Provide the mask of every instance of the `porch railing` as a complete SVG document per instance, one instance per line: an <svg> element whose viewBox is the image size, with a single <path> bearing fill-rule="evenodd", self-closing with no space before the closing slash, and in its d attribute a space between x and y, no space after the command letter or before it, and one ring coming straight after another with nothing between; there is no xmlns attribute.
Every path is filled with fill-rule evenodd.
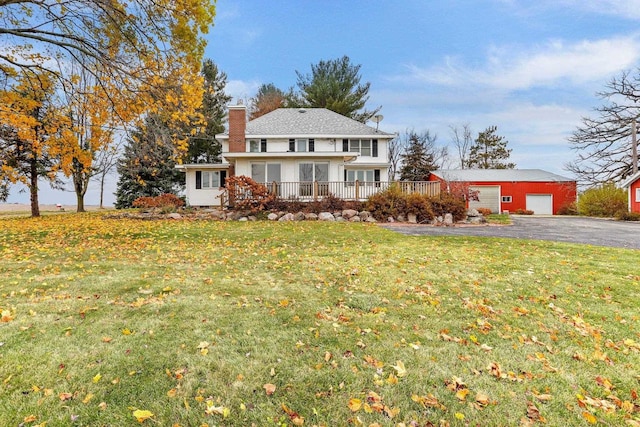
<svg viewBox="0 0 640 427"><path fill-rule="evenodd" d="M422 181L416 182L371 182L359 181L357 180L353 182L346 182L342 181L334 182L324 181L302 182L277 182L265 183L265 185L272 194L284 199L317 200L330 195L345 200L364 200L373 195L379 192L384 191L392 185L397 185L402 192L407 193L418 193L432 197L440 194L441 187L439 182Z"/></svg>

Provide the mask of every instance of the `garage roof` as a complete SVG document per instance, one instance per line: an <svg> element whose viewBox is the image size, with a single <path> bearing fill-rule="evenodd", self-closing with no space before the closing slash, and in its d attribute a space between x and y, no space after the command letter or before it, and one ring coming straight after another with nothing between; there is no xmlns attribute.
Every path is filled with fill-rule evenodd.
<svg viewBox="0 0 640 427"><path fill-rule="evenodd" d="M462 182L518 182L572 182L576 180L569 178L539 169L464 169L462 170L440 170L431 172L435 175L447 181Z"/></svg>

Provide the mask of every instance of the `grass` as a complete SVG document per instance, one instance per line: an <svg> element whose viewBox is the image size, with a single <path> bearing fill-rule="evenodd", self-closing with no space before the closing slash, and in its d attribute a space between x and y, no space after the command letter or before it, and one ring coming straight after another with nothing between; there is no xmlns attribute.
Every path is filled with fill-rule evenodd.
<svg viewBox="0 0 640 427"><path fill-rule="evenodd" d="M640 425L640 276L637 272L638 251L546 242L457 237L409 237L368 224L113 220L92 214L0 219L0 425L95 426L140 424L171 426L394 425L607 425Z"/></svg>

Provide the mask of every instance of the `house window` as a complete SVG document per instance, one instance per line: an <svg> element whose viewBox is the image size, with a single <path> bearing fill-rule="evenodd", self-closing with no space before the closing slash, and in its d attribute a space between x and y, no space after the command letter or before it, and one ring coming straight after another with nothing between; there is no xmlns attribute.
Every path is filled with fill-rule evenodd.
<svg viewBox="0 0 640 427"><path fill-rule="evenodd" d="M640 188L636 188L635 193L635 200L636 202L640 202Z"/></svg>
<svg viewBox="0 0 640 427"><path fill-rule="evenodd" d="M259 163L251 163L251 176L253 180L259 183L281 182L281 163L269 163L261 162Z"/></svg>
<svg viewBox="0 0 640 427"><path fill-rule="evenodd" d="M255 139L253 140L249 140L249 152L266 152L267 150L267 143L266 139L263 139L259 140Z"/></svg>
<svg viewBox="0 0 640 427"><path fill-rule="evenodd" d="M374 157L378 157L378 143L377 139L351 139L343 141L343 151L358 152L363 156Z"/></svg>
<svg viewBox="0 0 640 427"><path fill-rule="evenodd" d="M346 185L350 186L354 185L356 180L362 185L371 186L380 181L380 172L377 168L376 170L345 170L345 179Z"/></svg>
<svg viewBox="0 0 640 427"><path fill-rule="evenodd" d="M226 177L226 171L196 171L196 189L206 189L219 188L224 186Z"/></svg>
<svg viewBox="0 0 640 427"><path fill-rule="evenodd" d="M315 152L315 140L312 138L308 139L301 138L297 139L289 139L289 152Z"/></svg>
<svg viewBox="0 0 640 427"><path fill-rule="evenodd" d="M511 203L512 201L512 196L502 196L502 202L505 203Z"/></svg>

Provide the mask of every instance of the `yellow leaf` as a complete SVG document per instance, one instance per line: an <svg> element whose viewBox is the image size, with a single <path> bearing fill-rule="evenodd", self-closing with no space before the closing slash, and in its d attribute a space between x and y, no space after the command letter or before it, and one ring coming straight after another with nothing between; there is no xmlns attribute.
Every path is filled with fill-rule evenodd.
<svg viewBox="0 0 640 427"><path fill-rule="evenodd" d="M28 423L36 421L37 417L34 415L30 415L26 417L22 420L26 423Z"/></svg>
<svg viewBox="0 0 640 427"><path fill-rule="evenodd" d="M582 414L583 418L586 420L591 424L596 424L597 422L597 418L592 414L590 412L584 411Z"/></svg>
<svg viewBox="0 0 640 427"><path fill-rule="evenodd" d="M105 410L107 407L106 401L105 403L104 401L102 402L98 405L99 410L100 409L101 410Z"/></svg>
<svg viewBox="0 0 640 427"><path fill-rule="evenodd" d="M125 335L131 335L133 333L130 329L126 328L124 329L122 329L122 334Z"/></svg>
<svg viewBox="0 0 640 427"><path fill-rule="evenodd" d="M136 410L133 412L133 416L137 419L136 420L141 423L153 417L155 415L154 414L147 410Z"/></svg>
<svg viewBox="0 0 640 427"><path fill-rule="evenodd" d="M177 392L175 388L170 389L167 393L167 396L170 397L175 397L176 393Z"/></svg>
<svg viewBox="0 0 640 427"><path fill-rule="evenodd" d="M102 377L100 373L96 374L92 379L92 382L95 383L99 382Z"/></svg>
<svg viewBox="0 0 640 427"><path fill-rule="evenodd" d="M469 390L469 389L464 388L462 389L457 391L456 393L456 397L461 401L467 400L466 399L467 394L468 396Z"/></svg>
<svg viewBox="0 0 640 427"><path fill-rule="evenodd" d="M356 412L361 409L362 403L363 402L359 399L355 398L350 398L352 399L349 399L348 407L352 412Z"/></svg>
<svg viewBox="0 0 640 427"><path fill-rule="evenodd" d="M95 396L91 393L87 393L87 394L83 400L82 399L82 403L86 404L90 402L93 398Z"/></svg>
<svg viewBox="0 0 640 427"><path fill-rule="evenodd" d="M64 392L59 394L59 398L62 402L63 401L69 400L73 398L73 394Z"/></svg>
<svg viewBox="0 0 640 427"><path fill-rule="evenodd" d="M456 419L461 420L463 420L465 418L464 414L458 412L457 411L454 415Z"/></svg>
<svg viewBox="0 0 640 427"><path fill-rule="evenodd" d="M398 360L397 362L396 360L396 365L392 367L396 370L397 373L397 376L401 378L407 375L407 371L402 361Z"/></svg>

